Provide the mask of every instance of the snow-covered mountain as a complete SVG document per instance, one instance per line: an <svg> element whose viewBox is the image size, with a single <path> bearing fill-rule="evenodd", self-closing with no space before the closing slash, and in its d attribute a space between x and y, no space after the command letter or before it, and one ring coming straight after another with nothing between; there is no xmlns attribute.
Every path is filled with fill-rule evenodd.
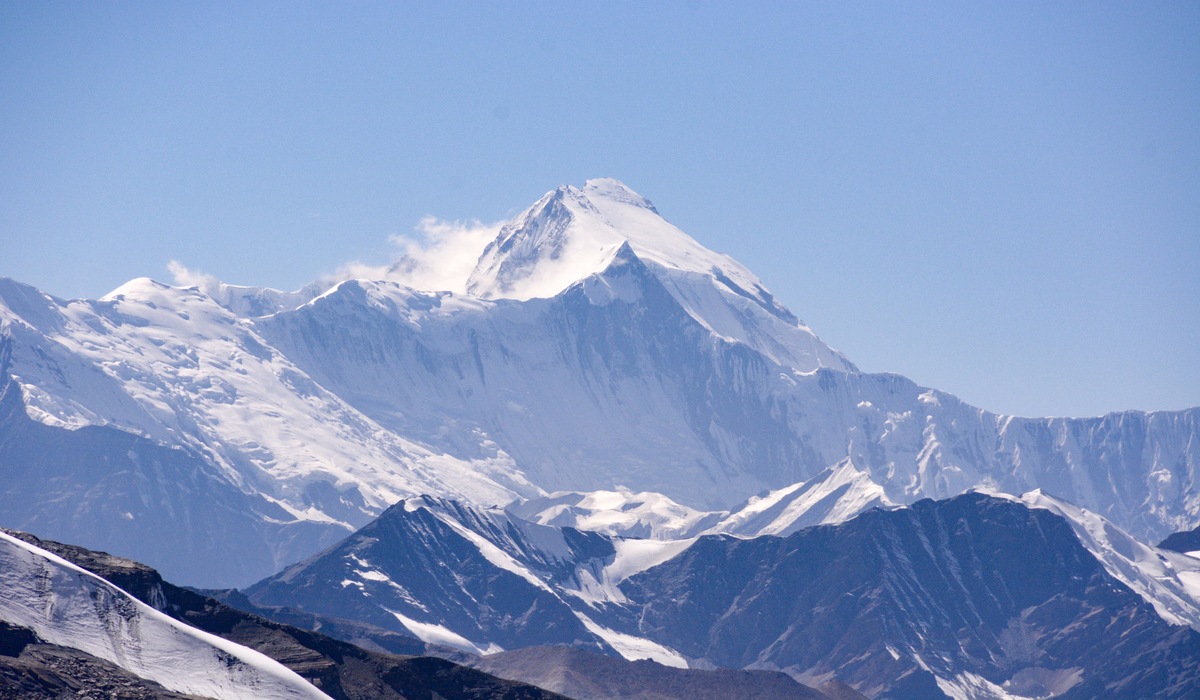
<svg viewBox="0 0 1200 700"><path fill-rule="evenodd" d="M683 539L708 530L728 516L726 511L706 512L688 508L661 494L650 492L632 492L627 489L588 492L557 492L544 496L513 502L507 509L518 517L531 522L558 527L567 527L621 537L662 540Z"/></svg>
<svg viewBox="0 0 1200 700"><path fill-rule="evenodd" d="M333 543L401 499L430 494L485 506L542 499L565 493L585 494L554 517L625 534L785 533L807 524L844 520L867 507L954 496L976 487L1017 495L1038 488L1103 516L1145 542L1200 524L1200 409L1076 419L1015 418L988 413L894 375L864 374L819 339L738 262L707 250L664 219L646 199L614 180L593 180L581 188L559 187L507 223L451 288L418 290L395 281L359 279L320 283L292 293L206 282L198 287L173 287L141 278L98 300L60 300L14 281L0 280L0 500L6 525L146 559L179 580L211 586L249 582ZM604 494L647 494L619 516L595 508Z"/></svg>
<svg viewBox="0 0 1200 700"><path fill-rule="evenodd" d="M1174 625L1186 625L1200 631L1200 559L1141 543L1105 518L1036 490L1023 495L1019 501L1032 508L1045 509L1065 519L1071 526L1080 542L1101 564L1107 572L1152 605L1161 618Z"/></svg>
<svg viewBox="0 0 1200 700"><path fill-rule="evenodd" d="M556 296L575 283L603 273L618 259L635 257L644 263L690 316L721 337L746 343L780 363L806 372L821 366L851 371L854 365L823 343L771 295L751 272L728 256L709 251L664 219L649 201L614 179L593 179L579 189L565 185L549 193L501 229L497 238L488 244L464 285L469 294L482 298L524 299Z"/></svg>
<svg viewBox="0 0 1200 700"><path fill-rule="evenodd" d="M1048 511L973 494L938 502L925 500L898 511L874 510L842 525L808 528L785 538L703 538L679 556L626 580L620 587L629 602L625 626L606 618L619 631L639 631L689 657L703 657L721 666L780 667L810 682L832 673L870 697L887 687L908 689L905 697L1002 698L1043 697L1086 698L1190 697L1197 686L1193 660L1200 649L1200 635L1193 628L1169 626L1149 604L1111 576L1083 547L1069 524Z"/></svg>

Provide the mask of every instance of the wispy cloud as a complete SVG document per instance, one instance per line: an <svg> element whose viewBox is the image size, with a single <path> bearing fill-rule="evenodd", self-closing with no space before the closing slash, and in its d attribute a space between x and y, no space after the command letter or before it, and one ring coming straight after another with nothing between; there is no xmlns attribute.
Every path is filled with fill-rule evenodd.
<svg viewBox="0 0 1200 700"><path fill-rule="evenodd" d="M487 224L477 221L446 221L428 215L418 223L412 235L393 234L388 241L397 248L399 255L395 262L384 265L375 265L354 261L341 266L333 277L338 279L365 278L395 281L420 290L465 292L467 279L487 244L498 235L501 223Z"/></svg>
<svg viewBox="0 0 1200 700"><path fill-rule="evenodd" d="M353 260L339 266L334 273L325 276L321 282L331 285L347 279L365 279L394 281L419 290L465 293L468 278L487 244L498 235L502 223L487 224L477 221L448 221L428 216L419 221L412 234L393 234L387 239L395 249L390 261L380 265ZM222 282L215 276L186 266L177 260L169 260L167 267L177 287L196 287L215 299L221 295Z"/></svg>
<svg viewBox="0 0 1200 700"><path fill-rule="evenodd" d="M201 292L215 297L219 291L221 283L219 279L213 275L189 268L173 258L168 262L167 267L173 278L175 286L184 287L198 287Z"/></svg>

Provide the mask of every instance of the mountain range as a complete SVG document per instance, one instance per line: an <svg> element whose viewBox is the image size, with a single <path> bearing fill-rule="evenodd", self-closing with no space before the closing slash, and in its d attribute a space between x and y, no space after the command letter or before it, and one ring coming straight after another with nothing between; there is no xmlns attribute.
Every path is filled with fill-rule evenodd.
<svg viewBox="0 0 1200 700"><path fill-rule="evenodd" d="M923 500L903 509L872 509L842 524L807 527L785 537L709 535L682 540L630 539L530 523L500 509L482 511L430 497L404 501L340 544L244 591L257 612L290 607L333 619L352 619L484 656L483 669L504 670L493 658L500 651L550 645L650 660L676 668L780 669L811 686L840 681L871 697L889 697L911 685L916 697L993 698L1192 697L1200 682L1200 559L1140 545L1105 520L1035 492L1023 498L973 493L941 501ZM510 672L512 678L533 682L539 677Z"/></svg>
<svg viewBox="0 0 1200 700"><path fill-rule="evenodd" d="M736 260L706 249L663 218L650 201L613 179L554 189L507 223L479 249L457 250L433 289L413 272L430 260L404 257L372 279L325 279L293 292L209 282L189 288L138 278L95 300L62 300L11 279L0 282L0 525L149 562L172 579L207 588L246 587L246 603L277 614L327 615L477 655L545 645L685 666L780 669L803 681L847 683L867 696L938 691L953 697L1134 696L1130 679L1175 698L1195 678L1187 658L1199 620L1200 560L1148 544L1200 526L1200 411L1126 412L1091 418L1027 418L994 414L894 374L867 374L825 343Z"/></svg>

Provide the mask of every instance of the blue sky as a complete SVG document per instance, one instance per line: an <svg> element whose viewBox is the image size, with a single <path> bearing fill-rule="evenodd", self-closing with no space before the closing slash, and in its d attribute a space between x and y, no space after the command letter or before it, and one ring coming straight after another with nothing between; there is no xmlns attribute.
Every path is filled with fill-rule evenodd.
<svg viewBox="0 0 1200 700"><path fill-rule="evenodd" d="M558 184L615 176L654 201L662 214L707 246L738 258L826 340L868 371L895 371L991 410L1029 415L1092 415L1120 409L1171 409L1200 404L1200 6L1192 3L573 3L9 3L0 10L0 272L63 297L98 297L133 276L171 280L165 266L173 259L231 282L294 289L352 260L381 263L394 253L388 236L412 232L422 216L493 221L515 213Z"/></svg>

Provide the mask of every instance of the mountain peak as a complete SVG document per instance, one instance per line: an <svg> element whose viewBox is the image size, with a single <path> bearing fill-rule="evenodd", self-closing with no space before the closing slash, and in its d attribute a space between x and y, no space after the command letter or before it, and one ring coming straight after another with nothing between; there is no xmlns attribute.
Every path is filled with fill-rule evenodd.
<svg viewBox="0 0 1200 700"><path fill-rule="evenodd" d="M99 301L107 301L120 300L126 297L137 299L156 297L171 289L169 285L145 276L129 280L107 294L101 297Z"/></svg>
<svg viewBox="0 0 1200 700"><path fill-rule="evenodd" d="M486 246L467 282L468 293L486 298L528 298L553 296L577 281L603 270L621 244L627 244L640 259L663 268L726 279L755 295L762 285L749 271L728 256L710 251L663 218L651 202L615 178L588 179L582 188L566 185L556 188L502 227L497 237Z"/></svg>
<svg viewBox="0 0 1200 700"><path fill-rule="evenodd" d="M649 200L637 193L620 181L613 178L597 178L586 180L581 192L588 197L599 197L650 210L657 214L657 210Z"/></svg>
<svg viewBox="0 0 1200 700"><path fill-rule="evenodd" d="M616 179L590 179L580 188L566 185L556 188L500 228L499 233L483 250L464 287L469 295L484 299L506 298L519 300L554 297L572 285L605 271L614 262L637 258L692 317L718 336L747 343L780 363L808 372L821 366L856 372L852 364L822 343L796 316L776 301L753 273L729 256L709 250L662 217L649 201Z"/></svg>

